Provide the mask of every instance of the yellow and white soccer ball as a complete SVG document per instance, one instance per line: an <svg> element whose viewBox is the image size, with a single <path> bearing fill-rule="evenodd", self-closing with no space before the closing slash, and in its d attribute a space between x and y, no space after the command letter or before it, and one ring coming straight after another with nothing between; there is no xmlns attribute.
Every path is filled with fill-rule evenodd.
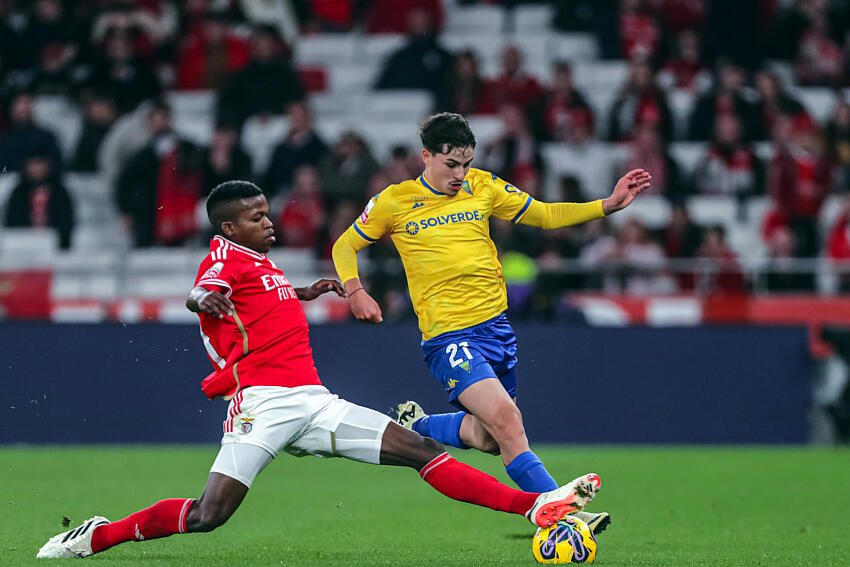
<svg viewBox="0 0 850 567"><path fill-rule="evenodd" d="M539 528L534 536L532 544L532 552L538 563L551 564L591 563L596 559L597 543L591 530L586 523L572 516L568 516L547 528Z"/></svg>

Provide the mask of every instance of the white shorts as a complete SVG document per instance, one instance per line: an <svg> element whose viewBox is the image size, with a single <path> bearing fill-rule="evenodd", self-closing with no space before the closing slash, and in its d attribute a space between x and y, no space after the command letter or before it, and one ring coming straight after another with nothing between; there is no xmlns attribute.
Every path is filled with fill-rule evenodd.
<svg viewBox="0 0 850 567"><path fill-rule="evenodd" d="M383 433L390 422L390 418L376 411L348 402L329 392L324 386L312 385L292 388L272 386L252 386L240 391L231 401L228 407L228 416L223 425L222 448L211 470L234 478L250 487L252 481L273 457L284 451L296 456L341 457L373 464L379 464ZM261 448L270 455L267 461L254 451L240 451L239 446L244 444Z"/></svg>

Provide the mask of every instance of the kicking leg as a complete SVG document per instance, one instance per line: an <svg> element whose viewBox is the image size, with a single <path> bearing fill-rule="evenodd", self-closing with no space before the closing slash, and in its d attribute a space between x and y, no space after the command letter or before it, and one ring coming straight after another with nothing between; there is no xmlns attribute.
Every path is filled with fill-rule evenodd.
<svg viewBox="0 0 850 567"><path fill-rule="evenodd" d="M556 489L558 484L547 471L538 457L531 450L523 426L521 412L498 379L493 378L479 381L472 384L459 395L458 399L470 412L461 427L461 435L482 435L477 429L482 428L495 440L509 476L524 490L532 492L544 492ZM470 425L464 427L468 420Z"/></svg>

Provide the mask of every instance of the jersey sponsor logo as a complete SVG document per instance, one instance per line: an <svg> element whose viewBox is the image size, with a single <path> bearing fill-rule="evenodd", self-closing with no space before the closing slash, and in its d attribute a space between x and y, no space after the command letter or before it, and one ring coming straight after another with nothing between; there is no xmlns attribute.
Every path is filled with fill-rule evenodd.
<svg viewBox="0 0 850 567"><path fill-rule="evenodd" d="M406 224L405 229L410 235L415 235L418 233L419 229L419 225L416 221L411 221Z"/></svg>
<svg viewBox="0 0 850 567"><path fill-rule="evenodd" d="M462 185L462 189L467 193L471 195L473 194L473 193L470 186L468 181L464 180Z"/></svg>
<svg viewBox="0 0 850 567"><path fill-rule="evenodd" d="M412 209L420 208L418 207L424 206L424 202L418 202L418 203L413 204Z"/></svg>
<svg viewBox="0 0 850 567"><path fill-rule="evenodd" d="M419 227L424 230L430 227L467 222L477 221L481 221L485 220L485 216L477 210L475 211L466 211L426 218L419 221ZM407 229L410 234L415 234L415 232L411 232L409 226Z"/></svg>
<svg viewBox="0 0 850 567"><path fill-rule="evenodd" d="M217 262L207 270L204 274L201 279L216 279L218 278L223 267L224 266L222 262Z"/></svg>
<svg viewBox="0 0 850 567"><path fill-rule="evenodd" d="M366 206L364 210L361 214L359 218L361 223L365 224L369 217L369 213L375 205L375 199L370 199Z"/></svg>
<svg viewBox="0 0 850 567"><path fill-rule="evenodd" d="M267 292L276 289L280 300L293 299L298 299L295 291L285 276L277 274L265 274L261 276L261 280Z"/></svg>

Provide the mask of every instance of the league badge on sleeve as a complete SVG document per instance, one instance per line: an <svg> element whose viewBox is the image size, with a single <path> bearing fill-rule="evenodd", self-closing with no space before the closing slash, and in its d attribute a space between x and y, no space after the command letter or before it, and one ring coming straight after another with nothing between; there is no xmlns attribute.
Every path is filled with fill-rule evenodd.
<svg viewBox="0 0 850 567"><path fill-rule="evenodd" d="M224 266L222 262L217 262L207 270L204 274L201 279L218 279L220 272Z"/></svg>
<svg viewBox="0 0 850 567"><path fill-rule="evenodd" d="M375 201L373 197L368 203L359 218L362 224L366 223L369 217L369 213L375 205Z"/></svg>

